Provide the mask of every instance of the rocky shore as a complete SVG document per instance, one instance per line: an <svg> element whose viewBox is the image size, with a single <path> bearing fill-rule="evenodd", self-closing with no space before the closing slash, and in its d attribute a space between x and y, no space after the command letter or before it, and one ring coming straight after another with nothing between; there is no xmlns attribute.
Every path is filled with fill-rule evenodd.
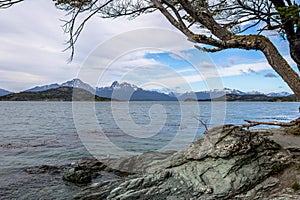
<svg viewBox="0 0 300 200"><path fill-rule="evenodd" d="M205 137L201 138L187 148L177 152L148 152L141 155L128 158L109 160L99 160L87 158L62 168L54 167L48 169L53 172L62 171L64 183L79 185L80 189L73 198L85 200L100 199L173 199L271 199L300 199L300 138L299 134L300 124L296 123L292 126L277 129L249 130L242 126L227 125L215 128L207 132ZM31 173L37 173L36 169L31 169ZM40 170L48 170L45 166Z"/></svg>

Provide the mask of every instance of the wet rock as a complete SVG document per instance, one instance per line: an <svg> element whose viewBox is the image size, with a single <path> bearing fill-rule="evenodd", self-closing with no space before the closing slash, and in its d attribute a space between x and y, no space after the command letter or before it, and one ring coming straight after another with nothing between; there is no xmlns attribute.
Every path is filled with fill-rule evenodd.
<svg viewBox="0 0 300 200"><path fill-rule="evenodd" d="M85 171L85 170L78 169L74 167L74 168L67 169L64 173L63 178L63 180L68 181L74 183L83 184L90 183L92 180L92 173L88 170Z"/></svg>
<svg viewBox="0 0 300 200"><path fill-rule="evenodd" d="M90 183L92 180L92 176L96 176L98 172L105 169L106 167L103 163L95 159L87 158L85 158L76 163L73 164L64 171L63 180L70 182L79 184L83 184Z"/></svg>
<svg viewBox="0 0 300 200"><path fill-rule="evenodd" d="M88 187L83 192L76 195L75 199L95 199L99 198L104 199L177 199L242 199L253 198L257 195L258 199L278 185L278 179L271 176L277 174L290 165L292 161L292 156L278 144L258 131L249 130L245 130L240 127L231 125L215 128L208 132L206 136L200 139L189 147L178 152L159 162L154 162L155 167L151 168L151 162L147 161L145 173L101 185L97 189ZM146 166L141 163L137 166Z"/></svg>
<svg viewBox="0 0 300 200"><path fill-rule="evenodd" d="M130 173L120 171L109 167L104 163L96 159L90 158L85 158L71 165L65 169L63 176L63 180L74 183L81 184L85 184L89 183L93 180L92 179L96 178L105 174L106 177L110 177L110 179L115 179L113 178L126 176Z"/></svg>

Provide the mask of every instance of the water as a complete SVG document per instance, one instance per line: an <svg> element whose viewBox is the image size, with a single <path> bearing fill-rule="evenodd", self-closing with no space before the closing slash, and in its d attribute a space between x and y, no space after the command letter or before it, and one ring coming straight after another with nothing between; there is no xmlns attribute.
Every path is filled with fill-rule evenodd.
<svg viewBox="0 0 300 200"><path fill-rule="evenodd" d="M299 117L299 103L239 102L229 102L225 104L217 102L212 105L208 102L115 102L106 102L88 103L82 102L73 104L69 102L0 102L0 184L0 197L23 199L63 199L68 197L78 190L76 186L63 183L60 177L52 178L50 184L48 175L40 175L36 176L27 174L24 170L28 167L44 165L63 165L78 160L83 157L107 157L124 156L151 150L179 149L202 136L206 128L199 120L209 127L225 123L236 124L244 124L244 119L263 121L281 121L286 122Z"/></svg>

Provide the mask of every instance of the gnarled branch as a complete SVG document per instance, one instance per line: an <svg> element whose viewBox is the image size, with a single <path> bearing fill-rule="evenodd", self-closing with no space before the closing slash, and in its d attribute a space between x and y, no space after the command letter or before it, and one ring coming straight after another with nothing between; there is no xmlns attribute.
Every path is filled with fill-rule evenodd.
<svg viewBox="0 0 300 200"><path fill-rule="evenodd" d="M248 124L242 125L242 128L248 127L247 128L259 125L269 125L274 126L289 127L294 126L298 124L300 124L300 118L298 118L296 119L286 123L284 122L265 122L259 121L245 120L243 121L250 123Z"/></svg>

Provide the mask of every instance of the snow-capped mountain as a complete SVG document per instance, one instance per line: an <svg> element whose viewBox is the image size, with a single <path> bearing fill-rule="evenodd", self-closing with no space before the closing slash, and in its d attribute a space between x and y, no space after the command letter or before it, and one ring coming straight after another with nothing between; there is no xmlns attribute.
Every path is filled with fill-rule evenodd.
<svg viewBox="0 0 300 200"><path fill-rule="evenodd" d="M242 92L242 91L234 89L224 88L224 90L226 93L227 94L245 95L265 95L269 97L284 97L292 95L291 93L285 92L278 92L264 93L257 91Z"/></svg>
<svg viewBox="0 0 300 200"><path fill-rule="evenodd" d="M69 81L65 82L61 84L54 83L54 84L39 86L37 86L27 90L24 91L27 92L40 92L45 91L51 89L55 89L61 87L65 87L80 88L88 91L92 93L96 92L95 91L95 89L89 85L90 84L85 83L79 79L76 78Z"/></svg>
<svg viewBox="0 0 300 200"><path fill-rule="evenodd" d="M182 93L177 93L167 88L161 88L157 89L152 89L148 91L156 92L160 93L165 94L173 98L176 98L180 96L181 94Z"/></svg>
<svg viewBox="0 0 300 200"><path fill-rule="evenodd" d="M60 87L60 85L56 83L54 84L47 85L41 86L37 86L27 90L24 91L27 92L38 92L45 91L51 89L55 89L59 87Z"/></svg>
<svg viewBox="0 0 300 200"><path fill-rule="evenodd" d="M182 94L175 93L168 89L146 90L135 85L130 83L126 82L119 83L118 81L114 81L111 86L105 87L97 87L95 90L93 87L77 78L76 78L69 81L67 81L61 84L53 84L41 86L37 86L33 88L26 90L26 92L40 92L61 87L65 87L80 88L88 91L98 96L120 100L143 101L173 101L177 100L181 101L188 100L203 100L212 99L224 96L227 94L232 94L241 96L246 95L265 95L269 97L283 97L291 95L291 94L287 92L273 93L264 94L258 91L244 92L239 90L227 88L221 89L216 89L208 91L191 92L187 92ZM0 96L12 93L6 90L0 89Z"/></svg>
<svg viewBox="0 0 300 200"><path fill-rule="evenodd" d="M177 99L166 94L157 92L155 91L143 90L145 89L140 88L135 85L125 82L120 83L116 81L114 81L111 86L107 87L102 87L96 88L96 95L103 97L115 99L119 100L142 101L173 101L177 100Z"/></svg>
<svg viewBox="0 0 300 200"><path fill-rule="evenodd" d="M208 91L190 92L185 93L181 95L180 95L179 99L182 100L192 99L195 100L201 100L217 98L225 95L225 94L229 95L230 94L242 96L245 95L265 95L271 97L282 97L292 95L289 93L285 92L275 93L271 93L265 94L261 92L257 91L244 92L239 90L227 88L222 89L224 90L220 90L216 89Z"/></svg>
<svg viewBox="0 0 300 200"><path fill-rule="evenodd" d="M114 81L111 85L110 87L115 90L121 89L122 90L126 89L132 91L137 91L135 90L139 89L136 85L125 82L119 83L118 81Z"/></svg>
<svg viewBox="0 0 300 200"><path fill-rule="evenodd" d="M244 95L245 93L238 90L226 88L222 89L216 89L208 91L191 92L187 92L179 96L179 100L183 100L182 101L190 99L195 100L203 100L212 99L224 96L227 94L233 94L240 95Z"/></svg>
<svg viewBox="0 0 300 200"><path fill-rule="evenodd" d="M13 93L7 90L1 89L0 87L0 96L3 96Z"/></svg>
<svg viewBox="0 0 300 200"><path fill-rule="evenodd" d="M80 88L88 91L92 93L95 93L95 89L88 84L84 82L77 78L74 79L61 84L60 87L65 87Z"/></svg>
<svg viewBox="0 0 300 200"><path fill-rule="evenodd" d="M120 83L118 81L114 81L109 87L97 87L96 90L96 95L100 96L101 97L111 98L121 100L129 100L131 95L138 89L138 87L132 84L126 82Z"/></svg>
<svg viewBox="0 0 300 200"><path fill-rule="evenodd" d="M224 88L222 91L227 94L243 95L247 94L246 93L239 90L227 88Z"/></svg>
<svg viewBox="0 0 300 200"><path fill-rule="evenodd" d="M250 92L245 92L246 95L266 95L264 93L257 91L248 91Z"/></svg>
<svg viewBox="0 0 300 200"><path fill-rule="evenodd" d="M206 91L192 92L188 92L183 94L178 97L178 99L182 101L189 100L203 100L215 98L220 97L225 95L226 94L222 91L217 91L218 90L214 91Z"/></svg>
<svg viewBox="0 0 300 200"><path fill-rule="evenodd" d="M266 96L273 97L283 97L293 95L291 93L285 92L279 92L277 93L274 92L266 94Z"/></svg>

